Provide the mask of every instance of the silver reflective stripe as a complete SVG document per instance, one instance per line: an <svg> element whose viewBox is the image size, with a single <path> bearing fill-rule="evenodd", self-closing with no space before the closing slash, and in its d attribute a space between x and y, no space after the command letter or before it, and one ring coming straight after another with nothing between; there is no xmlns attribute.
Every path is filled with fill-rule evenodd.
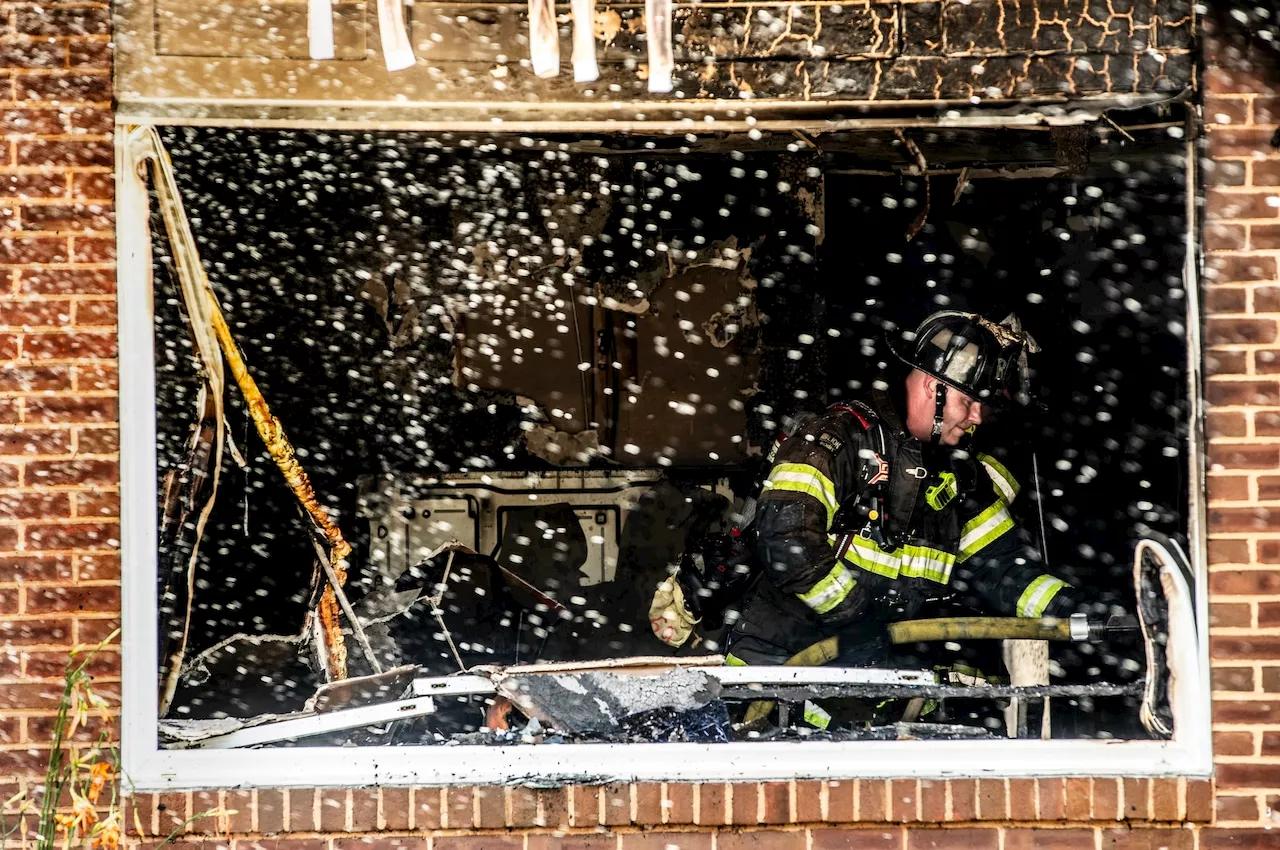
<svg viewBox="0 0 1280 850"><path fill-rule="evenodd" d="M979 453L977 457L1006 503L1013 503L1020 489L1020 485L1008 470L998 461L989 455Z"/></svg>
<svg viewBox="0 0 1280 850"><path fill-rule="evenodd" d="M1004 502L996 502L966 526L959 543L959 549L962 559L966 559L1013 527L1013 519Z"/></svg>
<svg viewBox="0 0 1280 850"><path fill-rule="evenodd" d="M1028 585L1019 598L1017 605L1017 615L1026 618L1040 617L1058 591L1067 586L1065 582L1053 576L1045 574L1039 576Z"/></svg>

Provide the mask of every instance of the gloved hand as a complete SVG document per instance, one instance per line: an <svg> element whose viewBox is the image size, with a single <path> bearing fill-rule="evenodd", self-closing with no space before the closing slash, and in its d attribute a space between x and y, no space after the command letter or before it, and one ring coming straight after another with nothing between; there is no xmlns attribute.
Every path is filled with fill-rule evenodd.
<svg viewBox="0 0 1280 850"><path fill-rule="evenodd" d="M689 611L680 583L673 577L665 580L658 585L649 610L651 629L658 639L673 647L679 647L688 641L694 627L700 620Z"/></svg>

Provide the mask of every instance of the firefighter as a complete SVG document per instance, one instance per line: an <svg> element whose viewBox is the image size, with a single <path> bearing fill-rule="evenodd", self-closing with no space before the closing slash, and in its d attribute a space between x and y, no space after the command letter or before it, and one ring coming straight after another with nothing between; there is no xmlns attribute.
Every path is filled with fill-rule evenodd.
<svg viewBox="0 0 1280 850"><path fill-rule="evenodd" d="M865 399L835 406L810 421L777 446L755 516L756 550L762 574L728 638L728 664L836 663L845 666L885 664L890 658L886 624L916 618L930 600L952 597L992 615L1026 617L1067 616L1077 609L1077 591L1024 557L1011 510L1020 484L994 456L963 451L969 436L993 411L1029 405L1028 356L1038 349L1014 314L998 323L975 313L944 311L930 315L919 325L911 346L889 346L906 367L905 379L878 383Z"/></svg>

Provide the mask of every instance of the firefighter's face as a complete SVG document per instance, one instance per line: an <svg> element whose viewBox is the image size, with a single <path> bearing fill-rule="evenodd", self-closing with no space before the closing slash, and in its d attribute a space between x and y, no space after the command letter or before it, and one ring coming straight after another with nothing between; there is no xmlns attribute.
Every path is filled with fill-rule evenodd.
<svg viewBox="0 0 1280 850"><path fill-rule="evenodd" d="M956 446L962 441L969 430L981 424L988 413L988 408L980 402L952 387L948 387L943 411L942 432L939 442L943 445ZM935 378L917 370L908 380L908 429L914 437L923 441L930 441L935 410L936 389L940 382Z"/></svg>

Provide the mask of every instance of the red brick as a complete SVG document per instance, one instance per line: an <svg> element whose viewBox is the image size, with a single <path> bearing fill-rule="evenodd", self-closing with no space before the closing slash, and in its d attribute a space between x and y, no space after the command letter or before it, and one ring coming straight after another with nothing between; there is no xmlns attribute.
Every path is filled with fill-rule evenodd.
<svg viewBox="0 0 1280 850"><path fill-rule="evenodd" d="M38 69L42 70L63 69L66 65L67 51L65 45L59 42L43 40L22 39L15 41L0 41L0 69Z"/></svg>
<svg viewBox="0 0 1280 850"><path fill-rule="evenodd" d="M112 133L114 129L113 113L106 103L99 105L78 105L69 115L73 133L100 135L106 135Z"/></svg>
<svg viewBox="0 0 1280 850"><path fill-rule="evenodd" d="M1270 343L1276 341L1276 319L1224 318L1208 318L1206 325L1206 343L1209 345Z"/></svg>
<svg viewBox="0 0 1280 850"><path fill-rule="evenodd" d="M519 786L509 788L510 805L511 813L509 823L515 827L524 827L536 825L538 821L538 798L536 789ZM386 793L388 789L384 789L384 801L383 805L384 813L388 818L388 829L402 827L392 827L390 823Z"/></svg>
<svg viewBox="0 0 1280 850"><path fill-rule="evenodd" d="M759 822L758 817L758 807L759 795L757 785L753 783L736 783L731 786L732 790L731 801L731 822L736 825L753 825Z"/></svg>
<svg viewBox="0 0 1280 850"><path fill-rule="evenodd" d="M1191 822L1202 823L1210 821L1213 816L1213 803L1215 795L1215 788L1212 780L1203 780L1187 779L1185 794L1185 819Z"/></svg>
<svg viewBox="0 0 1280 850"><path fill-rule="evenodd" d="M46 582L72 579L72 564L71 557L66 555L44 555L32 553L18 556L0 556L0 582Z"/></svg>
<svg viewBox="0 0 1280 850"><path fill-rule="evenodd" d="M79 428L75 429L77 451L81 454L110 454L119 451L119 432L117 428L102 428Z"/></svg>
<svg viewBox="0 0 1280 850"><path fill-rule="evenodd" d="M672 824L694 824L693 802L694 786L682 783L669 783L667 787L665 805L667 813L666 822Z"/></svg>
<svg viewBox="0 0 1280 850"><path fill-rule="evenodd" d="M1036 785L1034 779L1010 779L1008 783L1009 819L1017 821L1033 821L1037 819L1036 798Z"/></svg>
<svg viewBox="0 0 1280 850"><path fill-rule="evenodd" d="M1256 821L1259 816L1259 811L1256 797L1250 796L1230 796L1222 795L1217 797L1216 804L1216 812L1218 820L1227 821Z"/></svg>
<svg viewBox="0 0 1280 850"><path fill-rule="evenodd" d="M1274 850L1276 835L1273 829L1258 828L1254 829L1208 830L1203 831L1200 846L1201 850Z"/></svg>
<svg viewBox="0 0 1280 850"><path fill-rule="evenodd" d="M1280 99L1261 94L1253 99L1250 113L1251 123L1267 126L1280 124Z"/></svg>
<svg viewBox="0 0 1280 850"><path fill-rule="evenodd" d="M1153 820L1167 822L1176 821L1180 819L1181 798L1178 780L1169 778L1158 778L1152 780L1152 810L1151 815Z"/></svg>
<svg viewBox="0 0 1280 850"><path fill-rule="evenodd" d="M114 216L109 205L95 204L45 204L24 207L22 211L22 225L24 230L33 231L45 230L57 231L109 230L113 227Z"/></svg>
<svg viewBox="0 0 1280 850"><path fill-rule="evenodd" d="M12 551L18 549L19 535L19 531L17 527L0 525L0 550Z"/></svg>
<svg viewBox="0 0 1280 850"><path fill-rule="evenodd" d="M912 779L896 779L889 782L889 814L890 820L898 822L913 822L919 820L918 812L919 800L919 781Z"/></svg>
<svg viewBox="0 0 1280 850"><path fill-rule="evenodd" d="M944 780L938 779L925 779L920 781L921 789L921 820L930 823L941 823L947 820L946 799L946 784Z"/></svg>
<svg viewBox="0 0 1280 850"><path fill-rule="evenodd" d="M1245 289L1237 287L1216 286L1206 290L1204 308L1207 312L1215 314L1236 313L1245 313L1247 308L1247 293Z"/></svg>
<svg viewBox="0 0 1280 850"><path fill-rule="evenodd" d="M957 828L945 828L935 829L915 828L907 831L907 850L997 850L999 843L999 831L995 829Z"/></svg>
<svg viewBox="0 0 1280 850"><path fill-rule="evenodd" d="M1252 183L1256 186L1273 186L1280 185L1280 160L1263 160L1252 163Z"/></svg>
<svg viewBox="0 0 1280 850"><path fill-rule="evenodd" d="M1156 850L1190 850L1194 847L1195 835L1191 830L1183 829L1153 828L1111 828L1102 830L1101 836L1103 850Z"/></svg>
<svg viewBox="0 0 1280 850"><path fill-rule="evenodd" d="M54 235L0 236L0 264L38 264L67 262L69 258L68 247L65 237Z"/></svg>
<svg viewBox="0 0 1280 850"><path fill-rule="evenodd" d="M12 519L67 518L71 517L71 501L68 493L50 493L22 491L11 493L0 493L0 520Z"/></svg>
<svg viewBox="0 0 1280 850"><path fill-rule="evenodd" d="M25 201L29 198L55 198L67 195L67 180L60 174L0 174L0 197L10 198ZM36 119L42 116L51 116L56 119L57 114L47 110L11 109L0 111L0 124L9 129L9 134L25 123L32 133L59 133L60 129L45 127ZM29 113L34 118L22 118Z"/></svg>
<svg viewBox="0 0 1280 850"><path fill-rule="evenodd" d="M1266 595L1280 593L1280 571L1272 570L1231 570L1227 571L1215 571L1210 576L1210 593L1230 595Z"/></svg>
<svg viewBox="0 0 1280 850"><path fill-rule="evenodd" d="M1208 133L1210 156L1214 158L1236 156L1248 157L1256 155L1260 157L1273 151L1269 144L1272 130L1268 128L1233 128L1231 129L1216 129Z"/></svg>
<svg viewBox="0 0 1280 850"><path fill-rule="evenodd" d="M951 800L951 820L957 822L973 821L977 819L977 785L975 780L950 780L948 783Z"/></svg>
<svg viewBox="0 0 1280 850"><path fill-rule="evenodd" d="M22 478L20 467L12 464L4 463L0 463L0 486L19 486Z"/></svg>
<svg viewBox="0 0 1280 850"><path fill-rule="evenodd" d="M1271 285L1253 287L1253 297L1254 313L1273 313L1280 312L1280 286Z"/></svg>
<svg viewBox="0 0 1280 850"><path fill-rule="evenodd" d="M1212 475L1207 478L1207 488L1210 502L1229 501L1246 501L1250 499L1249 480L1247 476L1230 476ZM1280 493L1280 478L1276 478L1277 485L1275 492ZM1280 496L1269 497L1260 495L1261 499L1276 498Z"/></svg>
<svg viewBox="0 0 1280 850"><path fill-rule="evenodd" d="M65 141L44 140L40 141L23 141L18 144L18 165L44 165L78 167L102 166L109 167L114 164L114 153L111 143L99 141Z"/></svg>
<svg viewBox="0 0 1280 850"><path fill-rule="evenodd" d="M671 832L664 833L645 833L627 834L622 837L622 850L668 850L668 848L679 848L679 850L711 850L711 833ZM612 850L613 844L603 844L603 850ZM531 839L529 850L535 850ZM606 840L612 840L612 836L606 836Z"/></svg>
<svg viewBox="0 0 1280 850"><path fill-rule="evenodd" d="M119 479L119 469L116 460L34 460L27 464L27 483L33 486L59 486L97 484L115 484Z"/></svg>
<svg viewBox="0 0 1280 850"><path fill-rule="evenodd" d="M347 791L343 789L322 789L317 792L319 800L319 831L339 832L346 831L347 815Z"/></svg>
<svg viewBox="0 0 1280 850"><path fill-rule="evenodd" d="M122 625L118 616L101 617L93 616L79 616L75 618L76 630L75 641L84 644L102 644L114 634L114 640L119 644L120 638L117 633Z"/></svg>
<svg viewBox="0 0 1280 850"><path fill-rule="evenodd" d="M115 272L109 269L30 269L21 271L19 279L20 290L23 294L88 295L109 295L115 293Z"/></svg>
<svg viewBox="0 0 1280 850"><path fill-rule="evenodd" d="M475 790L479 803L479 819L477 826L486 829L497 829L506 826L506 803L504 789L498 786L481 787Z"/></svg>
<svg viewBox="0 0 1280 850"><path fill-rule="evenodd" d="M1221 756L1251 756L1255 754L1255 745L1252 733L1243 731L1239 732L1231 732L1215 731L1213 735L1214 754Z"/></svg>
<svg viewBox="0 0 1280 850"><path fill-rule="evenodd" d="M886 801L888 784L885 780L861 779L856 781L857 806L858 820L864 822L886 822L889 818L889 812Z"/></svg>
<svg viewBox="0 0 1280 850"><path fill-rule="evenodd" d="M115 184L113 175L106 173L87 172L89 173L76 172L71 174L71 186L70 197L79 200L100 200L110 202L114 197Z"/></svg>
<svg viewBox="0 0 1280 850"><path fill-rule="evenodd" d="M1240 564L1249 562L1250 558L1247 541L1237 540L1209 539L1208 544L1209 563L1212 565L1232 563ZM1276 562L1280 563L1280 541L1276 541ZM1261 545L1259 555L1261 561L1262 559Z"/></svg>
<svg viewBox="0 0 1280 850"><path fill-rule="evenodd" d="M1259 628L1271 628L1280 627L1280 602L1260 602L1258 605L1258 620L1257 624Z"/></svg>
<svg viewBox="0 0 1280 850"><path fill-rule="evenodd" d="M1276 436L1280 436L1280 414L1273 411L1259 410L1254 415L1254 427L1255 435L1261 437Z"/></svg>
<svg viewBox="0 0 1280 850"><path fill-rule="evenodd" d="M1247 723L1260 724L1280 722L1280 700L1271 699L1258 701L1242 700L1225 700L1219 699L1214 701L1212 709L1214 721L1220 723Z"/></svg>
<svg viewBox="0 0 1280 850"><path fill-rule="evenodd" d="M70 645L72 639L70 623L63 621L8 621L0 620L0 637L6 644L23 645Z"/></svg>
<svg viewBox="0 0 1280 850"><path fill-rule="evenodd" d="M55 359L108 358L116 356L116 334L108 332L75 331L68 333L48 333L32 334L26 337L24 344L24 355L34 360Z"/></svg>
<svg viewBox="0 0 1280 850"><path fill-rule="evenodd" d="M1273 256L1249 254L1225 254L1215 253L1206 257L1206 276L1215 283L1262 281L1273 281L1278 279L1276 260ZM1212 286L1210 291L1219 291L1220 287ZM1225 291L1242 291L1240 290L1221 290Z"/></svg>
<svg viewBox="0 0 1280 850"><path fill-rule="evenodd" d="M15 25L18 33L36 36L52 36L60 38L89 35L109 35L111 30L110 10L105 6L36 6L17 9Z"/></svg>
<svg viewBox="0 0 1280 850"><path fill-rule="evenodd" d="M120 538L120 526L114 522L74 522L74 524L42 525L31 524L27 525L27 549L82 549L113 548L118 547Z"/></svg>
<svg viewBox="0 0 1280 850"><path fill-rule="evenodd" d="M312 789L288 789L288 808L289 818L288 829L293 832L310 831L316 829L314 810L316 791Z"/></svg>
<svg viewBox="0 0 1280 850"><path fill-rule="evenodd" d="M830 780L826 782L828 799L826 821L830 823L849 823L854 822L855 798L857 784L856 780Z"/></svg>
<svg viewBox="0 0 1280 850"><path fill-rule="evenodd" d="M1263 730L1259 755L1265 757L1274 757L1280 754L1280 732L1267 730Z"/></svg>
<svg viewBox="0 0 1280 850"><path fill-rule="evenodd" d="M786 782L765 782L761 788L761 793L764 803L763 823L773 825L791 823L790 808L790 784Z"/></svg>
<svg viewBox="0 0 1280 850"><path fill-rule="evenodd" d="M1243 98L1213 97L1206 99L1204 111L1206 123L1217 126L1232 125L1240 125L1249 123L1249 108L1248 101Z"/></svg>
<svg viewBox="0 0 1280 850"><path fill-rule="evenodd" d="M81 300L76 302L73 323L78 325L101 326L114 326L117 322L117 308L114 301L89 301Z"/></svg>
<svg viewBox="0 0 1280 850"><path fill-rule="evenodd" d="M1280 531L1280 512L1273 512L1261 507L1253 508L1244 507L1240 508L1214 508L1209 511L1209 528L1212 533L1239 533Z"/></svg>
<svg viewBox="0 0 1280 850"><path fill-rule="evenodd" d="M822 782L814 780L802 781L796 781L796 810L794 814L794 820L799 823L818 823L822 821L821 800Z"/></svg>
<svg viewBox="0 0 1280 850"><path fill-rule="evenodd" d="M72 256L72 262L79 263L105 263L114 261L116 246L114 238L104 237L75 236L71 239L73 243Z"/></svg>
<svg viewBox="0 0 1280 850"><path fill-rule="evenodd" d="M528 850L615 850L617 842L615 837L608 835L591 835L578 834L574 835L529 835ZM479 842L480 837L476 836L477 843L473 847L477 850L483 850ZM641 843L636 847L648 847L648 845Z"/></svg>
<svg viewBox="0 0 1280 850"><path fill-rule="evenodd" d="M71 369L67 366L27 366L15 364L0 365L0 392L25 393L69 391L72 387Z"/></svg>
<svg viewBox="0 0 1280 850"><path fill-rule="evenodd" d="M717 835L717 850L805 850L807 841L804 831L785 832L770 830L737 833L723 832Z"/></svg>
<svg viewBox="0 0 1280 850"><path fill-rule="evenodd" d="M1094 778L1093 783L1093 796L1092 815L1095 820L1117 820L1121 819L1120 804L1120 780L1108 778Z"/></svg>
<svg viewBox="0 0 1280 850"><path fill-rule="evenodd" d="M34 103L28 107L0 109L0 124L6 136L29 135L60 135L68 131L69 127L65 113L50 108L40 108ZM35 197L56 197L65 195L65 179L60 175L6 174L0 176L0 195L11 195ZM25 183L36 188L32 191L25 191L20 188Z"/></svg>
<svg viewBox="0 0 1280 850"><path fill-rule="evenodd" d="M1280 384L1274 381L1211 381L1206 383L1206 397L1209 404L1218 406L1233 405L1253 405L1274 406L1280 403Z"/></svg>
<svg viewBox="0 0 1280 850"><path fill-rule="evenodd" d="M38 300L13 300L0 305L0 325L14 327L62 326L68 324L72 315L71 301L40 299Z"/></svg>
<svg viewBox="0 0 1280 850"><path fill-rule="evenodd" d="M435 829L440 827L442 822L442 789L434 788L418 788L412 790L414 827L419 830Z"/></svg>
<svg viewBox="0 0 1280 850"><path fill-rule="evenodd" d="M1262 670L1262 690L1269 693L1280 693L1280 667L1264 667Z"/></svg>
<svg viewBox="0 0 1280 850"><path fill-rule="evenodd" d="M888 830L882 829L815 829L811 834L813 850L900 850L903 846L903 830L895 827Z"/></svg>
<svg viewBox="0 0 1280 850"><path fill-rule="evenodd" d="M259 789L256 810L258 824L257 828L259 832L268 835L275 834L284 831L284 800L283 791L279 789Z"/></svg>
<svg viewBox="0 0 1280 850"><path fill-rule="evenodd" d="M1062 778L1045 778L1036 780L1039 819L1043 821L1053 821L1066 819L1066 781Z"/></svg>
<svg viewBox="0 0 1280 850"><path fill-rule="evenodd" d="M445 789L445 817L447 821L446 826L451 829L468 828L474 826L474 806L473 797L474 789L469 787L453 787Z"/></svg>
<svg viewBox="0 0 1280 850"><path fill-rule="evenodd" d="M1149 820L1151 816L1150 793L1150 783L1148 779L1134 778L1125 778L1122 782L1124 796L1123 819L1128 820Z"/></svg>
<svg viewBox="0 0 1280 850"><path fill-rule="evenodd" d="M17 100L57 103L105 102L111 101L111 82L109 74L91 74L68 72L58 72L50 74L16 75Z"/></svg>
<svg viewBox="0 0 1280 850"><path fill-rule="evenodd" d="M978 784L978 818L982 820L1003 820L1008 819L1008 811L1007 790L1004 779L979 779Z"/></svg>
<svg viewBox="0 0 1280 850"><path fill-rule="evenodd" d="M107 69L111 68L112 52L110 44L104 41L70 41L68 63L73 68L94 68Z"/></svg>
<svg viewBox="0 0 1280 850"><path fill-rule="evenodd" d="M1094 830L1081 828L1053 829L1040 827L1021 829L1012 828L1004 830L1004 850L1092 850L1095 846Z"/></svg>
<svg viewBox="0 0 1280 850"><path fill-rule="evenodd" d="M524 839L520 837L514 837L490 835L439 837L434 838L432 846L435 850L524 850Z"/></svg>
<svg viewBox="0 0 1280 850"><path fill-rule="evenodd" d="M1280 636L1255 635L1251 636L1211 636L1211 656L1215 658L1242 660L1268 660L1280 658Z"/></svg>
<svg viewBox="0 0 1280 850"><path fill-rule="evenodd" d="M1206 69L1205 78L1206 90L1215 94L1233 93L1248 94L1255 94L1259 89L1259 79L1255 73L1235 62L1225 65L1212 65Z"/></svg>
<svg viewBox="0 0 1280 850"><path fill-rule="evenodd" d="M726 810L727 802L726 798L725 785L717 783L707 783L698 785L699 804L698 811L698 823L705 825L718 825L730 822L727 816Z"/></svg>
<svg viewBox="0 0 1280 850"><path fill-rule="evenodd" d="M1211 188L1207 190L1206 209L1209 218L1245 219L1259 219L1276 218L1280 209L1272 199L1276 197L1275 193L1264 190L1258 191L1229 191ZM1263 247L1255 242L1252 247L1259 248ZM1256 238L1256 234L1251 230L1251 238Z"/></svg>
<svg viewBox="0 0 1280 850"><path fill-rule="evenodd" d="M1218 691L1250 692L1255 689L1255 678L1253 669L1249 667L1215 667L1211 669L1212 689ZM1250 618L1246 617L1246 621Z"/></svg>
<svg viewBox="0 0 1280 850"><path fill-rule="evenodd" d="M117 398L112 397L108 398L90 397L30 397L25 399L25 414L27 423L67 423L118 422Z"/></svg>
<svg viewBox="0 0 1280 850"><path fill-rule="evenodd" d="M28 587L27 592L27 611L32 614L47 613L60 613L80 611L107 612L118 611L120 604L119 587L105 586L95 587Z"/></svg>
<svg viewBox="0 0 1280 850"><path fill-rule="evenodd" d="M1204 248L1209 251L1232 251L1243 250L1247 247L1246 230L1243 225L1217 223L1204 226Z"/></svg>
<svg viewBox="0 0 1280 850"><path fill-rule="evenodd" d="M1205 172L1206 184L1217 187L1236 186L1242 186L1246 184L1246 178L1247 174L1245 161L1241 159L1233 160L1206 160Z"/></svg>

